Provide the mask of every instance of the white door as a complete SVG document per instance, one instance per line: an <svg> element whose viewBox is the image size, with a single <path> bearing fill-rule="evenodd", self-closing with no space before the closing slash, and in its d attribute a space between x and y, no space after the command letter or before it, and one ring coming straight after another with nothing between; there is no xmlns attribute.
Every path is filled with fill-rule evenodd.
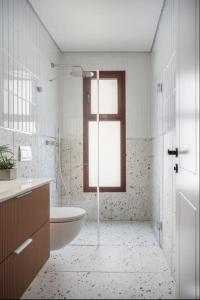
<svg viewBox="0 0 200 300"><path fill-rule="evenodd" d="M177 220L177 297L187 299L195 299L199 298L199 31L199 0L179 0L178 18L177 65L177 114L176 118L177 136L177 146L179 150L179 155L177 159L178 171L176 178L176 198Z"/></svg>

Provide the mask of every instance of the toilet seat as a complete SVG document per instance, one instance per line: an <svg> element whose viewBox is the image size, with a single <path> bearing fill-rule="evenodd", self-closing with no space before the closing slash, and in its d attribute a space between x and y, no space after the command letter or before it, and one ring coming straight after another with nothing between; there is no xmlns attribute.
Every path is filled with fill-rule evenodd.
<svg viewBox="0 0 200 300"><path fill-rule="evenodd" d="M61 223L70 222L82 219L86 213L84 209L75 207L54 207L50 209L50 222L53 223Z"/></svg>

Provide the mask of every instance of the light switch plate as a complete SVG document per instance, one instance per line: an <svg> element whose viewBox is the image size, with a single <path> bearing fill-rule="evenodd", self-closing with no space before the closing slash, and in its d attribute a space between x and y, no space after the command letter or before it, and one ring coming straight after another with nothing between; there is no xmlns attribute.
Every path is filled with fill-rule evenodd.
<svg viewBox="0 0 200 300"><path fill-rule="evenodd" d="M32 147L30 146L19 146L19 161L32 161Z"/></svg>

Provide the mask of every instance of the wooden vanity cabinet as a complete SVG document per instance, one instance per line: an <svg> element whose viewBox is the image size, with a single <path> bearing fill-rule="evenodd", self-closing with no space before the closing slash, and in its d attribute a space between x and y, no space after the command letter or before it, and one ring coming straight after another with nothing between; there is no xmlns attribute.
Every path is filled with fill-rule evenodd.
<svg viewBox="0 0 200 300"><path fill-rule="evenodd" d="M47 260L49 256L50 250L49 201L49 186L48 184L32 190L16 197L0 203L0 299L20 298L43 265Z"/></svg>

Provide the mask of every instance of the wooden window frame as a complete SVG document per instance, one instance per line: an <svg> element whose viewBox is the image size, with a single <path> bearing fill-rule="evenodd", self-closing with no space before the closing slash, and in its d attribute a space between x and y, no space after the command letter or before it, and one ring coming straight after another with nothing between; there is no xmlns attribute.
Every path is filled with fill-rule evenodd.
<svg viewBox="0 0 200 300"><path fill-rule="evenodd" d="M99 121L120 121L121 158L120 166L121 174L121 183L119 187L100 187L100 192L126 192L126 132L125 109L125 71L99 71L99 79L107 78L112 79L117 79L118 85L118 114L99 114ZM89 139L88 131L88 127L89 121L94 121L98 118L96 114L91 114L91 101L90 103L91 95L91 79L96 77L96 72L94 72L94 76L91 78L84 78L83 81L83 192L96 192L98 188L89 186L89 164L88 137Z"/></svg>

